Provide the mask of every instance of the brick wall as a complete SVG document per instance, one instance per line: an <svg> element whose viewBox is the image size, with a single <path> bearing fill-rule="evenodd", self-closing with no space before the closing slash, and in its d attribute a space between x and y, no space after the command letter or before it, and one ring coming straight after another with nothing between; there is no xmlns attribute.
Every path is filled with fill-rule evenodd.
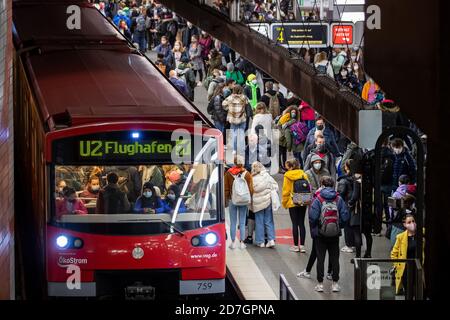
<svg viewBox="0 0 450 320"><path fill-rule="evenodd" d="M13 193L14 189L13 170L13 139L12 86L13 80L12 49L11 34L12 0L0 0L0 178L0 282L0 299L14 299L14 212Z"/></svg>

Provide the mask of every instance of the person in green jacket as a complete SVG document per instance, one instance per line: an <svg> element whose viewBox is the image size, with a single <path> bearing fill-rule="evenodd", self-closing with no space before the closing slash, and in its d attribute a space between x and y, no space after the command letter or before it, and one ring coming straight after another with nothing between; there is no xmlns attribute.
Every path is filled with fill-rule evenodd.
<svg viewBox="0 0 450 320"><path fill-rule="evenodd" d="M227 80L231 79L235 81L238 84L242 86L245 82L244 78L242 74L238 69L236 72L234 64L230 62L230 63L227 64L227 68L226 77Z"/></svg>
<svg viewBox="0 0 450 320"><path fill-rule="evenodd" d="M255 74L251 74L247 77L247 81L245 86L244 87L244 94L246 95L253 110L254 111L259 100L260 102L261 94L260 89Z"/></svg>

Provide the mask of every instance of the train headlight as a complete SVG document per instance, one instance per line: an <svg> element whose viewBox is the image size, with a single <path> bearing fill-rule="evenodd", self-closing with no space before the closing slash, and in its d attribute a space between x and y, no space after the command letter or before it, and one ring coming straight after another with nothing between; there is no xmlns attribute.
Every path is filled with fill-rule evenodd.
<svg viewBox="0 0 450 320"><path fill-rule="evenodd" d="M201 241L200 242L200 238L196 236L197 237L193 237L191 240L191 244L194 246L199 246Z"/></svg>
<svg viewBox="0 0 450 320"><path fill-rule="evenodd" d="M218 238L216 234L212 232L211 232L205 235L205 242L209 245L211 246L216 244L218 240Z"/></svg>
<svg viewBox="0 0 450 320"><path fill-rule="evenodd" d="M69 241L67 237L63 235L61 235L56 238L56 243L59 248L66 248L68 244Z"/></svg>

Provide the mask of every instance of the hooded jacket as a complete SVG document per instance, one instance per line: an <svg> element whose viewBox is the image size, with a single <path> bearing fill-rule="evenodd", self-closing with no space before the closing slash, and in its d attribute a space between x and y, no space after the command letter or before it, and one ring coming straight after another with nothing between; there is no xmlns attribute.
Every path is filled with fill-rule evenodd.
<svg viewBox="0 0 450 320"><path fill-rule="evenodd" d="M300 169L294 169L296 170L291 170L287 171L284 175L284 178L282 190L282 204L283 208L287 208L285 209L291 208L296 206L292 201L293 186L294 182L300 179L304 179L308 181L310 180L304 171Z"/></svg>
<svg viewBox="0 0 450 320"><path fill-rule="evenodd" d="M96 205L96 214L104 214L125 213L129 212L130 208L130 204L127 197L125 193L120 190L118 184L109 184L98 192L99 193ZM114 203L119 204L114 207L109 207Z"/></svg>
<svg viewBox="0 0 450 320"><path fill-rule="evenodd" d="M322 164L321 169L317 172L312 166L311 169L307 170L306 173L309 179L312 190L312 193L314 193L319 189L320 185L320 181L323 176L329 176L330 174L327 168L326 169L326 164L324 160L319 156L317 155L313 155L311 159L311 163L316 162L314 161L320 160Z"/></svg>
<svg viewBox="0 0 450 320"><path fill-rule="evenodd" d="M311 169L312 165L312 160L313 156L319 156L325 162L325 166L328 171L330 176L336 181L336 171L335 158L331 152L327 149L325 153L321 153L316 149L311 150L310 154L307 157L304 165L304 169L307 170Z"/></svg>
<svg viewBox="0 0 450 320"><path fill-rule="evenodd" d="M334 189L330 188L324 188L320 191L320 195L325 201L331 201L336 198L339 217L339 223L342 229L345 224L350 218L345 202L343 200ZM320 236L319 233L320 216L321 214L322 204L317 197L313 202L310 208L309 213L309 219L311 234L313 238Z"/></svg>
<svg viewBox="0 0 450 320"><path fill-rule="evenodd" d="M254 190L252 198L252 211L255 213L265 209L271 205L271 191L273 190L278 191L278 185L276 181L270 175L264 168L258 173L253 176L253 190Z"/></svg>
<svg viewBox="0 0 450 320"><path fill-rule="evenodd" d="M162 201L163 203L163 212L172 214L175 208L177 203L180 196L180 188L176 185L171 185L168 190L169 191L173 191L175 195L175 199L173 200L169 199L166 195L166 198ZM183 200L182 200L179 207L178 212L178 213L182 213L186 212L186 208Z"/></svg>

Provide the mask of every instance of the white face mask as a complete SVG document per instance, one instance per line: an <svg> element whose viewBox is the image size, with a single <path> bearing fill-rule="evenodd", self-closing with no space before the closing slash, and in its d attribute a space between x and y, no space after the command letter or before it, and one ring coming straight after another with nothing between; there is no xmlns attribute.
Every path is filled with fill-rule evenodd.
<svg viewBox="0 0 450 320"><path fill-rule="evenodd" d="M354 69L355 71L359 69L359 66L355 64L354 67Z"/></svg>
<svg viewBox="0 0 450 320"><path fill-rule="evenodd" d="M144 197L149 198L152 196L152 192L150 191L146 192L143 193Z"/></svg>
<svg viewBox="0 0 450 320"><path fill-rule="evenodd" d="M167 198L171 200L175 200L175 194L169 194L168 193Z"/></svg>
<svg viewBox="0 0 450 320"><path fill-rule="evenodd" d="M341 76L346 77L348 73L346 72L348 71L341 71Z"/></svg>
<svg viewBox="0 0 450 320"><path fill-rule="evenodd" d="M100 188L101 187L97 185L95 186L91 186L91 189L94 191L98 191Z"/></svg>
<svg viewBox="0 0 450 320"><path fill-rule="evenodd" d="M255 86L257 84L257 80L252 80L252 82Z"/></svg>
<svg viewBox="0 0 450 320"><path fill-rule="evenodd" d="M416 230L416 223L408 223L410 224L406 224L406 229L411 232L415 232Z"/></svg>
<svg viewBox="0 0 450 320"><path fill-rule="evenodd" d="M322 166L322 164L320 163L314 163L313 166L315 170L320 170Z"/></svg>

